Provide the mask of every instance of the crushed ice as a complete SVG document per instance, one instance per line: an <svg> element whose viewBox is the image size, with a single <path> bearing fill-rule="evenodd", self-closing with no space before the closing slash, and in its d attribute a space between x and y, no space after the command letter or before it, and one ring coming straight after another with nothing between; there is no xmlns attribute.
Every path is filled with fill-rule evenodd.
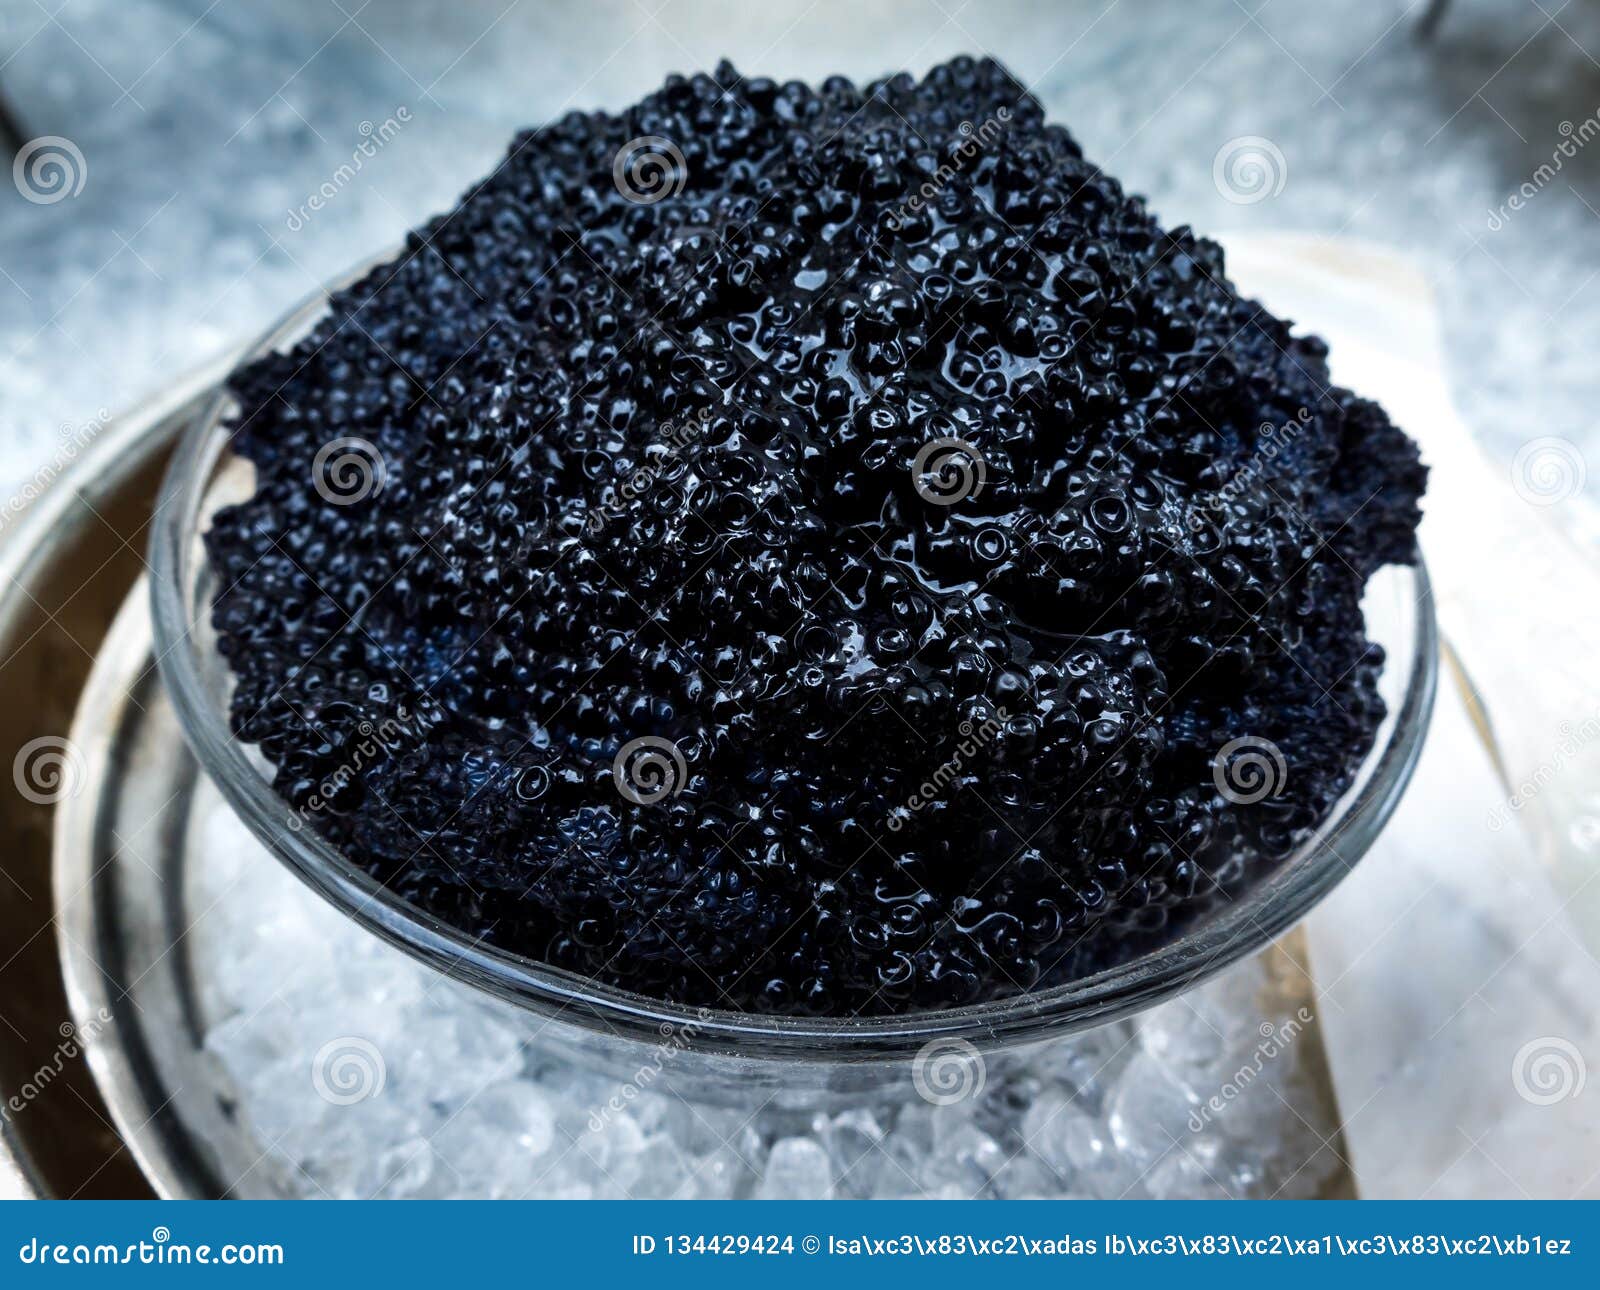
<svg viewBox="0 0 1600 1290"><path fill-rule="evenodd" d="M616 1102L616 1078L554 1057L536 1041L540 1020L426 969L337 913L272 859L220 801L208 811L199 847L201 903L192 946L220 1093L236 1103L263 1155L248 1189L317 1197L931 1197L935 1198L1312 1196L1325 1193L1342 1172L1334 1112L1321 1081L1309 1015L1260 955L1140 1018L1041 1046L1017 1063L993 1063L971 1096L936 1106L903 1079L903 1097L807 1114L754 1100L743 1106L702 1103L664 1080Z"/></svg>

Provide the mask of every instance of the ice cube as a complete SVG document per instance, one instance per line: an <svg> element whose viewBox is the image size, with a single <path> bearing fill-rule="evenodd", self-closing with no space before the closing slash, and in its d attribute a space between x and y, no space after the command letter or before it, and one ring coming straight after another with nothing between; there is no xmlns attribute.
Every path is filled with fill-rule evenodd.
<svg viewBox="0 0 1600 1290"><path fill-rule="evenodd" d="M766 1164L765 1175L757 1190L757 1197L763 1199L832 1199L835 1190L828 1155L815 1139L791 1137L780 1140L773 1145Z"/></svg>

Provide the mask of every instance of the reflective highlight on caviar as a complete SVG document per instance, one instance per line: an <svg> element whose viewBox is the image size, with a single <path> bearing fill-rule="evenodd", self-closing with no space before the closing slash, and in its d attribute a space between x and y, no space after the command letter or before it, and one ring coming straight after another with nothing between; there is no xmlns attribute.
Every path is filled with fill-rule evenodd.
<svg viewBox="0 0 1600 1290"><path fill-rule="evenodd" d="M312 336L235 374L234 445L256 467L256 495L217 514L206 540L220 588L213 617L235 678L232 728L266 755L288 807L368 871L422 908L489 942L641 993L693 1004L792 1014L879 1014L971 1003L1068 981L1149 945L1282 861L1347 788L1384 715L1358 600L1377 566L1411 559L1424 473L1414 447L1377 406L1329 383L1324 347L1234 292L1217 246L1180 227L1167 232L994 62L958 59L923 78L806 86L717 72L672 80L624 114L578 113L519 137L500 166L386 264L339 294ZM1231 785L1219 769L1267 744L1272 791ZM370 468L335 489L313 483L355 443Z"/></svg>

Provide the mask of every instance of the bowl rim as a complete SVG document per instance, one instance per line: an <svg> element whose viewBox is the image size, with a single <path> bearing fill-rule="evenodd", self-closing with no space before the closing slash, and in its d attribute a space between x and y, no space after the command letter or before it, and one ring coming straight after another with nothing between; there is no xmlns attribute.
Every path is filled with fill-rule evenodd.
<svg viewBox="0 0 1600 1290"><path fill-rule="evenodd" d="M198 527L209 484L232 439L223 422L233 398L226 378L176 445L159 496L149 540L151 606L158 668L188 743L205 771L254 835L304 882L367 929L444 974L551 1018L653 1043L677 1032L699 1048L788 1061L855 1061L905 1057L938 1042L991 1050L1070 1034L1130 1015L1187 989L1265 945L1299 922L1364 855L1394 810L1418 761L1437 687L1439 640L1430 581L1422 557L1400 570L1413 574L1414 637L1401 702L1387 716L1354 782L1317 829L1273 872L1168 944L1073 981L963 1007L867 1017L794 1017L690 1006L655 999L489 945L390 892L312 829L291 830L283 824L286 805L251 761L204 689L187 592L191 562L200 547ZM372 259L301 301L241 354L238 366L293 341L327 309L335 292L358 281L388 256Z"/></svg>

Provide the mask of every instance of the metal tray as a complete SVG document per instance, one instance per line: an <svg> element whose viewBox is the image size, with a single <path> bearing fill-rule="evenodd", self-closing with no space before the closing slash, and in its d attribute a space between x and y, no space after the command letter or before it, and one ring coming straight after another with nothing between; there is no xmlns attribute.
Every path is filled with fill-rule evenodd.
<svg viewBox="0 0 1600 1290"><path fill-rule="evenodd" d="M64 736L91 666L116 612L143 567L144 534L172 439L207 400L229 359L183 380L147 406L110 423L0 535L0 688L0 758L11 768L30 741ZM151 1188L112 1120L83 1051L90 1034L69 1003L59 963L60 942L52 898L52 826L58 804L9 789L0 795L0 822L8 845L0 869L5 879L0 915L0 1195L62 1197L148 1196Z"/></svg>
<svg viewBox="0 0 1600 1290"><path fill-rule="evenodd" d="M201 774L161 684L153 658L148 588L142 576L133 586L104 639L82 694L70 738L82 757L82 790L59 804L55 826L54 884L65 982L77 1025L101 1029L102 1040L88 1045L87 1057L121 1137L158 1195L174 1198L273 1198L281 1195L264 1174L261 1149L239 1121L225 1081L201 1046L207 1024L187 938L203 902L196 889L194 829L221 796Z"/></svg>

